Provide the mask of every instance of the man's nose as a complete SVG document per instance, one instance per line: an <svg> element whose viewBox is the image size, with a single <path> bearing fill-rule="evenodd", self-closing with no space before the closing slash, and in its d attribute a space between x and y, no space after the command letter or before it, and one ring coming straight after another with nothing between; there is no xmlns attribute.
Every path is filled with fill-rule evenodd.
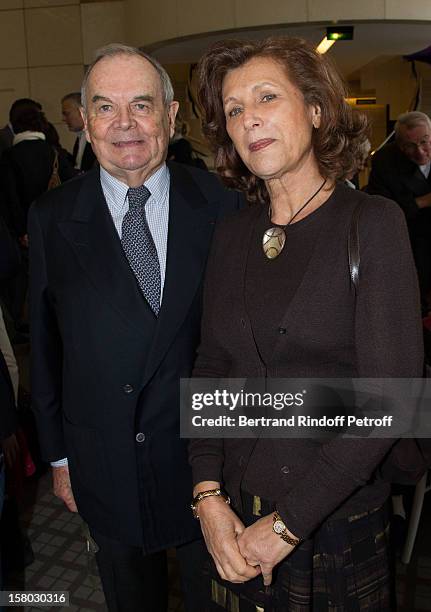
<svg viewBox="0 0 431 612"><path fill-rule="evenodd" d="M116 126L122 129L128 129L134 126L136 122L132 112L129 106L121 106L118 110L116 118Z"/></svg>

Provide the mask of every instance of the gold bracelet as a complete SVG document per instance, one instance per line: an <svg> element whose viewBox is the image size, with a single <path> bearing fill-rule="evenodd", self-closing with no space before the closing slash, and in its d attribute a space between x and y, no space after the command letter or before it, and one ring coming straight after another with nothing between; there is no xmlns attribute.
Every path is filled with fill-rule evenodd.
<svg viewBox="0 0 431 612"><path fill-rule="evenodd" d="M218 496L223 498L226 504L230 505L230 497L226 494L220 489L213 489L211 490L203 491L198 493L194 498L191 504L191 510L192 508L194 518L199 519L199 516L197 512L197 507L199 503L203 499L207 497L214 496Z"/></svg>

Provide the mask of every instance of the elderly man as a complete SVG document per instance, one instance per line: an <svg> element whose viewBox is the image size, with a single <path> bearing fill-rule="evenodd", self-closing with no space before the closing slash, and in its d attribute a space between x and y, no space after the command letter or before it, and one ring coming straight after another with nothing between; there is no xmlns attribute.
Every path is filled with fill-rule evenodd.
<svg viewBox="0 0 431 612"><path fill-rule="evenodd" d="M96 555L109 611L166 611L166 548L177 547L188 610L203 611L198 601L198 572L191 569L199 554L198 531L190 510L191 475L187 461L187 443L179 437L179 379L190 375L199 338L202 278L214 225L219 216L240 206L239 195L225 190L214 175L189 167L164 163L178 108L168 75L154 59L129 46L111 45L99 51L83 82L83 116L87 135L101 166L47 194L34 206L30 214L32 321L32 397L45 459L53 463L54 491L72 511L78 510L88 524L99 551Z"/></svg>
<svg viewBox="0 0 431 612"><path fill-rule="evenodd" d="M95 156L91 144L87 141L84 130L84 122L81 113L81 92L72 92L63 97L61 101L62 113L63 120L70 131L77 134L72 153L73 163L75 168L84 172L89 170L94 166L95 160Z"/></svg>
<svg viewBox="0 0 431 612"><path fill-rule="evenodd" d="M386 145L373 156L371 173L366 191L371 194L383 195L396 201L404 211L407 221L418 274L424 312L428 309L426 298L431 286L431 177L430 173L431 163L431 120L425 113L415 111L403 114L398 117L395 127L395 142Z"/></svg>

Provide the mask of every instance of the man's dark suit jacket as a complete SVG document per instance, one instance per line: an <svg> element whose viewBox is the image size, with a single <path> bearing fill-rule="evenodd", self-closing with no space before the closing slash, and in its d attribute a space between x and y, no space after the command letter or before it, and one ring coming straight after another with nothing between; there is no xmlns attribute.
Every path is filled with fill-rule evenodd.
<svg viewBox="0 0 431 612"><path fill-rule="evenodd" d="M91 144L87 141L82 157L80 170L86 172L92 169L96 162L96 157L93 151ZM75 165L79 147L79 137L75 141L72 153L73 165Z"/></svg>
<svg viewBox="0 0 431 612"><path fill-rule="evenodd" d="M49 461L68 456L72 486L79 511L90 526L103 535L143 548L147 553L177 545L198 537L199 532L190 510L192 481L187 459L187 441L179 438L179 378L190 376L200 335L202 278L215 222L220 215L240 207L240 195L225 190L214 175L189 167L172 164L169 168L171 176L167 268L160 316L156 319L139 289L125 256L102 192L98 170L93 170L48 193L32 207L30 215L31 321L33 363L32 374L32 396L44 458Z"/></svg>
<svg viewBox="0 0 431 612"><path fill-rule="evenodd" d="M397 202L404 212L408 222L412 222L424 212L428 214L428 211L420 210L415 202L415 198L431 192L431 182L423 174L418 165L411 161L403 154L395 143L390 143L378 151L372 158L372 168L366 190L370 195L381 195Z"/></svg>

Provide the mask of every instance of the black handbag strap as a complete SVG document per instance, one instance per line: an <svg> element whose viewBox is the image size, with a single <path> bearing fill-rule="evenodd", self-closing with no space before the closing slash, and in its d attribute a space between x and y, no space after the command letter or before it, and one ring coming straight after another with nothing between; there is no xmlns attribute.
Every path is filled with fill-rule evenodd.
<svg viewBox="0 0 431 612"><path fill-rule="evenodd" d="M348 257L350 277L356 293L358 290L359 280L360 258L359 229L359 217L364 203L362 199L354 209L351 220L348 238Z"/></svg>

